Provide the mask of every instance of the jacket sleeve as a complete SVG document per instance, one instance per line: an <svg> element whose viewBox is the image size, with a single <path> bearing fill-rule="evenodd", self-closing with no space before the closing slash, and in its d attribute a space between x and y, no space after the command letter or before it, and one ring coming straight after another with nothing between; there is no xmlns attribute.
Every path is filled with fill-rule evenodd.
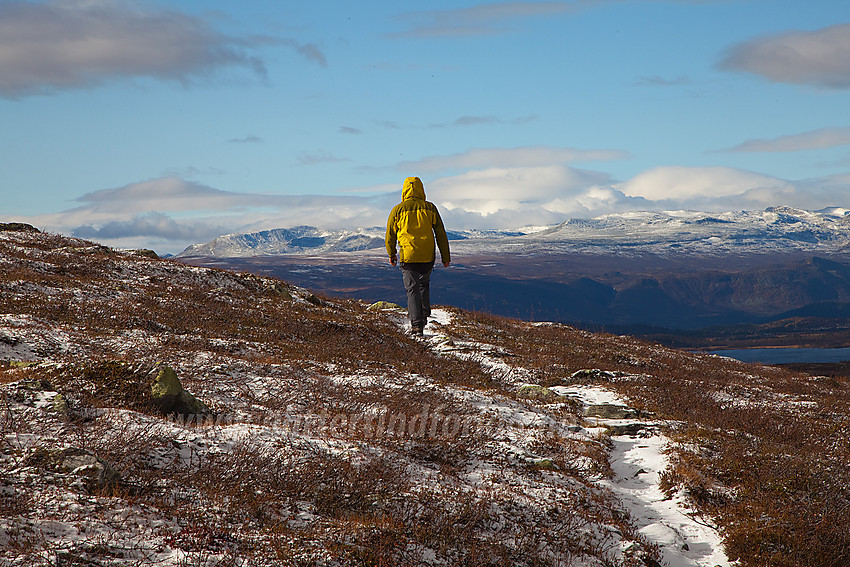
<svg viewBox="0 0 850 567"><path fill-rule="evenodd" d="M396 218L397 206L391 212L388 219L385 237L385 245L387 253L391 258L397 256L396 246L397 244L397 235Z"/></svg>
<svg viewBox="0 0 850 567"><path fill-rule="evenodd" d="M435 213L434 232L439 250L440 250L441 260L443 263L450 262L451 260L448 238L445 230L444 225L438 210L435 208Z"/></svg>

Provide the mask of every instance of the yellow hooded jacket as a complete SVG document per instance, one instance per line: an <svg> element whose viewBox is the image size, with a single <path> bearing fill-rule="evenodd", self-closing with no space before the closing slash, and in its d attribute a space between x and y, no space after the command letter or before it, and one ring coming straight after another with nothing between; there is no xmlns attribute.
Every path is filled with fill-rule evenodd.
<svg viewBox="0 0 850 567"><path fill-rule="evenodd" d="M435 258L435 238L441 254L441 261L445 263L450 262L450 254L448 240L443 223L437 208L433 203L426 201L424 187L419 177L407 177L402 188L402 202L395 206L389 215L385 240L387 252L391 258L396 257L396 243L400 249L399 260L405 263L433 262Z"/></svg>

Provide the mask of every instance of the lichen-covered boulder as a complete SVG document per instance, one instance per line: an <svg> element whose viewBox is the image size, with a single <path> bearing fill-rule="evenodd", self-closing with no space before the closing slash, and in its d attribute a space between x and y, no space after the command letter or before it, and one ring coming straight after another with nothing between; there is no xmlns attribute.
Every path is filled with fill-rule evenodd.
<svg viewBox="0 0 850 567"><path fill-rule="evenodd" d="M184 389L174 370L167 365L159 364L152 370L153 379L151 383L151 397L154 404L165 414L196 415L205 415L210 413L210 409L206 405Z"/></svg>
<svg viewBox="0 0 850 567"><path fill-rule="evenodd" d="M70 395L75 392L80 407L112 407L132 410L155 415L206 415L211 413L208 407L184 389L182 384L175 371L165 364L131 363L124 361L100 361L88 365L80 369L73 369L65 375L57 376L57 380L63 380L63 391Z"/></svg>

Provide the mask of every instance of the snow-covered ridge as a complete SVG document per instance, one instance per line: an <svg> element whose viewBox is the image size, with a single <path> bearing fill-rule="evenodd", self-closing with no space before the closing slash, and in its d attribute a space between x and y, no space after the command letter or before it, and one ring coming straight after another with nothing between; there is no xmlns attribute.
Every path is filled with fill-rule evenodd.
<svg viewBox="0 0 850 567"><path fill-rule="evenodd" d="M325 230L311 226L299 226L291 228L281 228L249 233L223 235L207 243L190 246L177 256L198 256L241 257L263 255L290 254L319 254L333 252L353 252L362 250L379 249L384 247L385 227L360 228L352 230ZM515 237L541 230L541 227L529 227L510 231L488 230L472 230L448 231L449 240L459 240Z"/></svg>
<svg viewBox="0 0 850 567"><path fill-rule="evenodd" d="M561 224L545 228L537 227L512 230L461 230L448 232L454 248L463 253L578 253L593 254L629 251L637 253L693 255L753 254L796 251L829 254L845 252L850 244L850 210L838 207L812 211L783 207L772 207L762 211L713 212L688 211L628 212L605 215L591 219L570 219ZM380 227L327 231L314 227L303 226L250 233L225 235L207 243L190 246L180 256L239 257L286 254L316 254L381 249L384 245L384 228Z"/></svg>

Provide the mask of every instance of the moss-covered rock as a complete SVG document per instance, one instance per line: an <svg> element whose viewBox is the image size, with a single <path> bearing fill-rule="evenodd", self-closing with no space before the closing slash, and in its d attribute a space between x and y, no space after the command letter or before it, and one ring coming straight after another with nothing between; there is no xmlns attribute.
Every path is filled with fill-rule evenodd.
<svg viewBox="0 0 850 567"><path fill-rule="evenodd" d="M154 399L159 399L168 396L178 396L183 390L182 384L173 369L165 365L157 365L156 373L151 385L151 394Z"/></svg>
<svg viewBox="0 0 850 567"><path fill-rule="evenodd" d="M78 370L72 370L56 376L60 390L67 393L84 407L114 407L128 409L154 415L160 414L165 415L178 414L187 416L194 414L206 415L211 413L208 407L184 389L182 384L175 371L165 364L130 363L123 361L103 361L90 364Z"/></svg>
<svg viewBox="0 0 850 567"><path fill-rule="evenodd" d="M367 310L371 311L394 310L402 309L398 304L390 302L384 301L378 301L368 306Z"/></svg>
<svg viewBox="0 0 850 567"><path fill-rule="evenodd" d="M153 402L164 414L199 415L209 414L210 410L206 405L184 389L175 371L167 365L159 364L153 371L154 376L151 386L151 397Z"/></svg>
<svg viewBox="0 0 850 567"><path fill-rule="evenodd" d="M546 458L541 458L532 462L532 467L538 470L554 471L558 469L557 465L550 459Z"/></svg>

